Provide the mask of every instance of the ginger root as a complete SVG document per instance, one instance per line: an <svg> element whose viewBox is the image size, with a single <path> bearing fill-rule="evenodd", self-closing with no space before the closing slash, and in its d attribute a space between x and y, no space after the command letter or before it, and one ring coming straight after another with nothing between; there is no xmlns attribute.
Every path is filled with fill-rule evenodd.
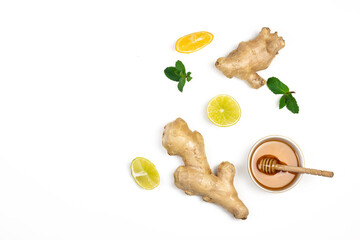
<svg viewBox="0 0 360 240"><path fill-rule="evenodd" d="M215 203L223 207L228 211L233 214L235 218L242 219L246 219L249 213L247 208L239 198L233 184L235 169L231 163L227 162L222 162L218 167L218 171L217 176L213 174L209 166L205 152L203 137L199 132L190 130L186 122L183 119L179 118L165 126L162 139L162 145L166 148L169 155L177 155L183 158L185 166L178 167L174 174L175 185L189 195L200 195L204 201Z"/></svg>
<svg viewBox="0 0 360 240"><path fill-rule="evenodd" d="M267 68L278 52L281 49L285 46L285 41L275 33L271 34L269 28L263 28L255 39L245 42L241 42L238 46L238 48L234 50L226 57L217 59L215 65L226 77L231 78L235 76L248 82L252 88L258 89L267 82L257 74L257 71L263 70Z"/></svg>

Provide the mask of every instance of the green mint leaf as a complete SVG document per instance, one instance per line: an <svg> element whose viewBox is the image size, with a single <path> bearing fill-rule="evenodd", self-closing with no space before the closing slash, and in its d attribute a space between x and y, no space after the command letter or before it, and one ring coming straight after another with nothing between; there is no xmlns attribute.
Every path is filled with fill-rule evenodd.
<svg viewBox="0 0 360 240"><path fill-rule="evenodd" d="M288 96L287 105L286 104L287 109L291 111L293 113L299 113L299 107L296 100L292 95L293 94L288 94L290 95L286 95Z"/></svg>
<svg viewBox="0 0 360 240"><path fill-rule="evenodd" d="M183 74L186 74L186 72L184 64L179 60L178 60L175 65L176 69L177 69L181 72L183 72Z"/></svg>
<svg viewBox="0 0 360 240"><path fill-rule="evenodd" d="M192 77L190 76L191 72L188 72L186 76L188 82L192 80Z"/></svg>
<svg viewBox="0 0 360 240"><path fill-rule="evenodd" d="M182 72L181 70L180 75L180 76L186 78L187 77L185 72Z"/></svg>
<svg viewBox="0 0 360 240"><path fill-rule="evenodd" d="M288 95L284 94L281 98L279 104L279 109L281 109L287 105L288 99Z"/></svg>
<svg viewBox="0 0 360 240"><path fill-rule="evenodd" d="M177 86L179 91L182 92L183 92L183 89L186 81L185 78L181 77Z"/></svg>
<svg viewBox="0 0 360 240"><path fill-rule="evenodd" d="M165 69L164 72L167 77L172 80L178 82L178 84L177 86L179 91L182 92L186 81L189 81L193 78L190 76L191 72L186 73L185 67L183 63L179 60L175 62L175 67L172 66Z"/></svg>
<svg viewBox="0 0 360 240"><path fill-rule="evenodd" d="M267 84L268 88L275 94L285 94L289 92L289 88L283 83L278 79L274 77L272 77L268 79Z"/></svg>
<svg viewBox="0 0 360 240"><path fill-rule="evenodd" d="M167 67L164 71L165 75L170 79L174 81L177 81L177 83L180 79L180 77L178 73L177 74L177 69L174 67Z"/></svg>

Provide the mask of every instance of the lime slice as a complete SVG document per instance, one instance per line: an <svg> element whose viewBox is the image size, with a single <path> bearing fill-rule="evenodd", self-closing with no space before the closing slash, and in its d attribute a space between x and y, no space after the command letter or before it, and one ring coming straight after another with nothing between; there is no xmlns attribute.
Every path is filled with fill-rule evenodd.
<svg viewBox="0 0 360 240"><path fill-rule="evenodd" d="M153 189L159 185L160 181L160 177L158 172L154 164L148 160L142 157L136 157L131 163L131 173L134 179L139 186L147 190L149 190Z"/></svg>
<svg viewBox="0 0 360 240"><path fill-rule="evenodd" d="M236 101L235 99L228 95L223 94L215 96L213 99L211 99L207 106L207 115L210 121L216 125L222 127L226 127L231 126L237 123L239 120L241 116L241 110L239 105Z"/></svg>

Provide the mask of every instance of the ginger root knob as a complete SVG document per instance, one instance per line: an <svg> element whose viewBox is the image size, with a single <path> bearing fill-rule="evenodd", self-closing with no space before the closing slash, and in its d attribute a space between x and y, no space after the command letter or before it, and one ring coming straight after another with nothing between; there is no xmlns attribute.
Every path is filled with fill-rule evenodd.
<svg viewBox="0 0 360 240"><path fill-rule="evenodd" d="M235 189L233 183L235 172L234 166L228 162L222 162L218 167L218 171L217 175L213 174L210 168L206 157L203 138L199 132L190 130L186 122L183 119L179 118L174 121L166 125L163 132L162 145L166 148L169 155L177 155L183 158L185 166L178 167L174 174L175 184L178 188L183 190L187 195L201 195L204 201L215 203L223 207L238 219L246 219L249 213L248 209L238 197L237 191Z"/></svg>
<svg viewBox="0 0 360 240"><path fill-rule="evenodd" d="M256 73L258 71L266 69L270 64L280 49L282 49L285 45L285 41L275 33L271 34L269 28L263 28L255 39L245 42L241 42L238 46L238 48L234 50L226 57L217 58L215 65L225 76L229 78L236 77L247 81L251 87L257 89L266 84L266 81Z"/></svg>

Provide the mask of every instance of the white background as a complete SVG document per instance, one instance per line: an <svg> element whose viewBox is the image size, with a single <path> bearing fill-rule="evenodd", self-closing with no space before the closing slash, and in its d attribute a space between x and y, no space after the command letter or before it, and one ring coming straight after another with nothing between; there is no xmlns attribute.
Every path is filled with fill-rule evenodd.
<svg viewBox="0 0 360 240"><path fill-rule="evenodd" d="M1 0L0 5L0 240L21 239L184 239L197 238L292 239L318 238L327 239L359 239L360 210L359 183L360 163L359 150L359 62L360 46L359 28L360 16L356 1L139 1L97 1L91 0L33 1ZM197 196L188 196L174 186L172 174L182 162L180 158L168 156L161 144L163 126L178 117L185 119L191 129L199 131L204 137L209 163L214 170L221 161L231 161L236 167L235 185L240 197L251 211L247 221L237 220L220 207L203 201ZM213 66L217 58L228 54L239 42L254 38L264 25L285 38L286 44L269 68L259 73L265 78L276 76L294 90L300 107L299 115L277 109L279 96L275 96L265 87L255 91L240 79L228 79ZM335 171L333 179L305 175L295 188L285 193L273 194L262 191L251 181L246 169L246 158L251 147L258 139L271 134L284 135L294 140L302 150L308 167ZM238 101L242 109L242 117L236 125L228 128L215 127L206 117L206 105L211 98L220 93L230 94ZM155 190L147 191L137 186L131 176L129 168L130 162L137 156L147 157L156 165L161 177L161 184ZM179 54L174 49L175 40L184 35L205 30L214 34L214 41L205 48L193 54ZM185 86L183 94L177 90L176 83L167 79L163 73L164 68L174 64L176 60L182 60L194 79Z"/></svg>

